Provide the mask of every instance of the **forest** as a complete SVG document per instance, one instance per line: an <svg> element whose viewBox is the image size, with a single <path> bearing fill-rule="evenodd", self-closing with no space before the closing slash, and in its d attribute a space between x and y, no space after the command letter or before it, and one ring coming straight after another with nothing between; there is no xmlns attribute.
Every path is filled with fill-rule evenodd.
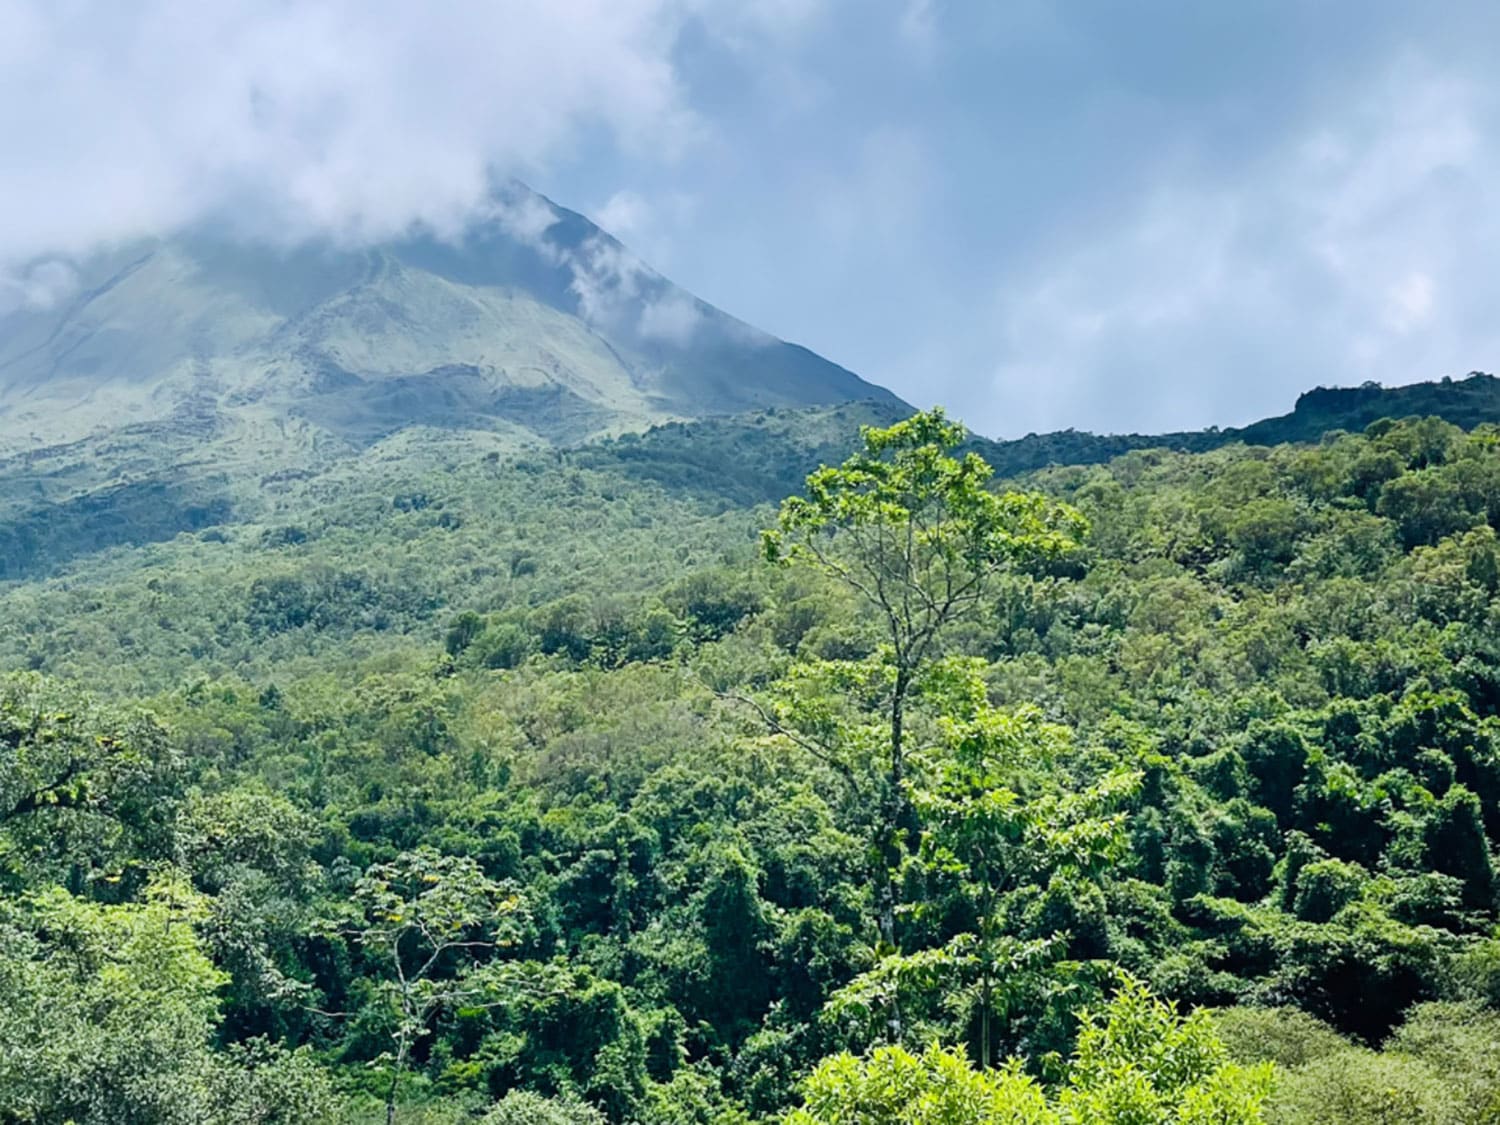
<svg viewBox="0 0 1500 1125"><path fill-rule="evenodd" d="M1355 427L1204 438L1196 448L1087 449L1073 464L1012 465L940 412L853 405L671 425L580 449L372 464L267 485L265 506L157 541L66 552L0 594L0 1123L406 1123L410 1125L703 1125L1474 1123L1500 1121L1500 544L1500 426L1472 415L1381 417Z"/></svg>

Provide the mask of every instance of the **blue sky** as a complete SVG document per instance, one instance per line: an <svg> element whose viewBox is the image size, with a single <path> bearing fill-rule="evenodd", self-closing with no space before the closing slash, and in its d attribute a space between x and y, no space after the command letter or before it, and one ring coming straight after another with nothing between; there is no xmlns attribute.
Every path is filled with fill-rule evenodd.
<svg viewBox="0 0 1500 1125"><path fill-rule="evenodd" d="M1005 437L1040 429L1153 430L1235 424L1288 409L1298 391L1319 383L1402 382L1500 367L1500 199L1500 6L1485 3L1285 2L1185 4L998 0L501 0L410 5L384 0L91 3L0 0L0 134L16 140L0 188L0 264L182 223L227 209L275 224L373 238L412 220L457 223L493 174L512 175L597 220L679 284L747 321L819 351L921 405L941 401L980 431Z"/></svg>

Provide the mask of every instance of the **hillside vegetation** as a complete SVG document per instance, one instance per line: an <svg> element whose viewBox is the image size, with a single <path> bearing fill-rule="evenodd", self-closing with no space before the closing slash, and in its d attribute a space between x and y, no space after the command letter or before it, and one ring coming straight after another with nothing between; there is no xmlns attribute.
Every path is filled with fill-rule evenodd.
<svg viewBox="0 0 1500 1125"><path fill-rule="evenodd" d="M871 404L674 424L581 449L358 460L279 485L260 506L158 541L73 555L0 595L0 1120L22 1122L797 1122L1484 1122L1500 1108L1500 952L1495 855L1500 829L1500 439L1484 377L1421 393L1473 414L1369 419L1370 393L1306 395L1294 415L1186 450L1081 448L963 443L944 419Z"/></svg>
<svg viewBox="0 0 1500 1125"><path fill-rule="evenodd" d="M369 445L350 444L298 416L248 421L243 411L227 419L204 401L187 402L163 422L110 423L92 437L0 456L0 582L42 578L108 548L164 542L184 532L265 521L350 490L367 493L384 481L394 489L427 486L424 475L468 474L475 465L521 460L542 465L559 448L573 465L693 494L711 504L743 506L774 502L796 489L812 466L846 451L855 421L889 425L910 411L892 396L865 398L874 389L850 377L846 384L821 391L833 404L820 409L771 409L760 415L722 415L727 403L709 396L680 406L690 416L592 444L551 446L532 430L479 412L451 419L452 425L425 425L394 409L385 419L391 431ZM1057 465L1097 464L1143 447L1202 453L1236 443L1262 445L1314 441L1337 429L1356 431L1383 417L1439 416L1466 429L1500 417L1500 379L1477 372L1464 379L1397 387L1319 388L1300 397L1292 413L1244 427L1157 435L1099 435L1068 430L1004 441L969 440L1003 478ZM757 365L767 357L751 350Z"/></svg>

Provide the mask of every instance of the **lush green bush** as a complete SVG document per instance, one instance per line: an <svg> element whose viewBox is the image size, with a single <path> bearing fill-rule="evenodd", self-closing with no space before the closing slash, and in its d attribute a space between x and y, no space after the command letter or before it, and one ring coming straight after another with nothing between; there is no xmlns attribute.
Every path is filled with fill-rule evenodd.
<svg viewBox="0 0 1500 1125"><path fill-rule="evenodd" d="M1112 1000L1097 1013L1082 1012L1077 1047L1055 1089L1050 1092L1026 1074L1018 1059L992 1070L976 1070L963 1053L934 1045L917 1057L898 1047L880 1047L862 1060L846 1054L822 1062L803 1086L805 1106L786 1117L787 1125L909 1125L957 1125L961 1122L1039 1125L1129 1125L1139 1122L1251 1125L1261 1121L1261 1107L1272 1084L1270 1065L1243 1067L1231 1061L1206 1012L1183 1018L1137 983L1126 980Z"/></svg>
<svg viewBox="0 0 1500 1125"><path fill-rule="evenodd" d="M1500 1112L1500 1015L1472 1004L1430 1003L1413 1008L1406 1022L1376 1051L1352 1043L1297 1009L1229 1009L1215 1013L1214 1024L1234 1059L1246 1063L1264 1060L1276 1063L1277 1079L1265 1119L1278 1125L1351 1125L1368 1122L1456 1125L1494 1120Z"/></svg>

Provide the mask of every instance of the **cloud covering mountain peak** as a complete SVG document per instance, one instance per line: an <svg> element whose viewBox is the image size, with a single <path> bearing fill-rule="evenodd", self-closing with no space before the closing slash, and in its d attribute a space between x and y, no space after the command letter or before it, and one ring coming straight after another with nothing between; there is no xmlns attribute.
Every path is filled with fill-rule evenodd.
<svg viewBox="0 0 1500 1125"><path fill-rule="evenodd" d="M206 5L174 0L149 0L129 5L0 0L0 135L7 137L6 175L0 178L0 263L56 251L81 252L105 242L168 232L209 216L231 220L257 236L331 235L362 243L388 238L416 221L450 233L462 227L484 201L495 176L533 171L583 139L672 157L702 124L684 100L672 57L678 36L718 6L713 0L496 0L482 4L459 0L410 5L388 0L317 0L298 4L232 0Z"/></svg>

